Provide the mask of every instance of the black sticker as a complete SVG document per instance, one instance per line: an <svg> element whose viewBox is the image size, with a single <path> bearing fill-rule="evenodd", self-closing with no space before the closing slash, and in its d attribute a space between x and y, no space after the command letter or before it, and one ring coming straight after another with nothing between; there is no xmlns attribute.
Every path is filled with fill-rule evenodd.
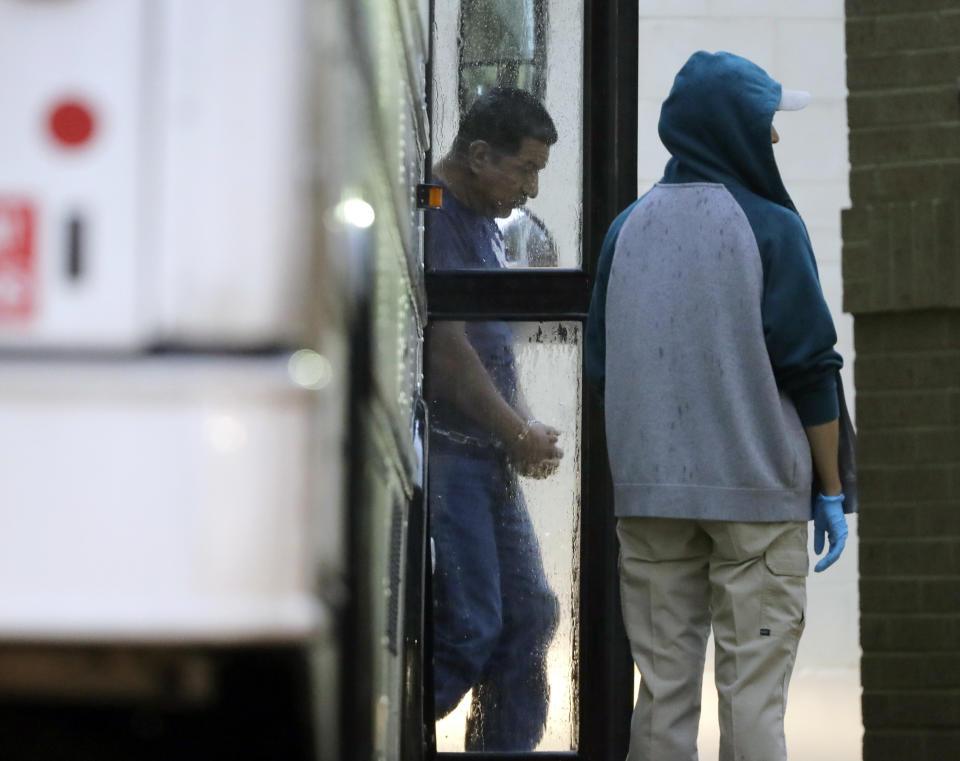
<svg viewBox="0 0 960 761"><path fill-rule="evenodd" d="M770 629L766 628L762 628L760 631L760 635L763 636L770 636L771 633Z"/></svg>

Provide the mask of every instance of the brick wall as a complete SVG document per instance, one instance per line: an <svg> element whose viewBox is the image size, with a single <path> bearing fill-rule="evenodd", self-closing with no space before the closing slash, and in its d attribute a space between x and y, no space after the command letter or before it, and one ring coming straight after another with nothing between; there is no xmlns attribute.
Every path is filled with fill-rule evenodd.
<svg viewBox="0 0 960 761"><path fill-rule="evenodd" d="M862 677L865 761L949 761L960 758L960 102L960 2L943 0L847 0L847 66L852 208L842 216L844 307L854 315L855 365L862 490L860 540Z"/></svg>

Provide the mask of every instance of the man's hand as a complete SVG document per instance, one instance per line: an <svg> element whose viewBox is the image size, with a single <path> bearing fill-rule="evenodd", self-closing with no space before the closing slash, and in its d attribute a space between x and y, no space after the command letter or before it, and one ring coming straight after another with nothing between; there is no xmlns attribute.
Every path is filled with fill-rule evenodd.
<svg viewBox="0 0 960 761"><path fill-rule="evenodd" d="M836 561L844 549L848 531L846 519L843 510L844 495L826 496L819 494L814 505L814 551L818 555L823 551L825 535L829 538L829 553L815 565L815 572L822 572Z"/></svg>
<svg viewBox="0 0 960 761"><path fill-rule="evenodd" d="M538 421L528 421L518 436L508 447L508 456L516 471L524 476L541 479L550 476L557 470L563 452L556 444L559 437L559 430Z"/></svg>

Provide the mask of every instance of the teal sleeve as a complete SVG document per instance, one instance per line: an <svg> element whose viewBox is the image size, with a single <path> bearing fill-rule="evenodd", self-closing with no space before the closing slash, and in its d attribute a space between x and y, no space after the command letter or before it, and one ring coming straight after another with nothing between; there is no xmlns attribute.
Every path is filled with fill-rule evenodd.
<svg viewBox="0 0 960 761"><path fill-rule="evenodd" d="M638 199L617 216L609 228L602 245L597 265L596 273L585 331L584 354L585 373L588 382L595 392L602 397L604 388L605 372L605 345L606 329L605 312L607 287L617 240L621 229L629 214L640 200Z"/></svg>
<svg viewBox="0 0 960 761"><path fill-rule="evenodd" d="M832 318L822 293L814 255L804 224L795 213L782 208L772 213L768 211L767 222L757 236L764 272L762 316L765 339L778 386L792 398L804 426L828 422L838 418L839 412L836 376L843 360L834 348L837 338Z"/></svg>

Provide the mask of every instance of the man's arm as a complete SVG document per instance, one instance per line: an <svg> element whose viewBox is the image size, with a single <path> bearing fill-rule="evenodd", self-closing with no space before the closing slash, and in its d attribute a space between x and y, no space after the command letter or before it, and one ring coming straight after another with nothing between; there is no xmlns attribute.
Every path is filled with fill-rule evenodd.
<svg viewBox="0 0 960 761"><path fill-rule="evenodd" d="M845 498L842 492L838 463L839 424L837 419L824 423L805 427L817 476L820 482L820 492L816 497L813 504L814 536L814 552L819 556L824 548L825 540L829 538L829 552L816 565L815 572L822 572L832 565L843 552L848 534L848 528L842 505Z"/></svg>
<svg viewBox="0 0 960 761"><path fill-rule="evenodd" d="M596 272L596 278L591 298L584 336L584 363L586 379L596 395L602 400L605 380L605 367L606 293L616 244L620 231L628 216L643 197L630 205L616 217L607 232L602 246Z"/></svg>
<svg viewBox="0 0 960 761"><path fill-rule="evenodd" d="M837 419L824 423L805 427L805 432L809 443L815 470L821 485L821 490L824 496L835 496L842 493L842 487L839 475L838 457L839 445L839 425Z"/></svg>
<svg viewBox="0 0 960 761"><path fill-rule="evenodd" d="M444 321L431 324L427 358L431 396L449 401L504 442L516 439L522 431L526 422L507 402L500 394L466 335L464 321Z"/></svg>
<svg viewBox="0 0 960 761"><path fill-rule="evenodd" d="M446 399L489 431L504 444L511 458L524 474L544 476L554 471L563 452L555 445L560 433L551 427L536 421L529 423L518 410L511 406L500 394L466 335L465 323L461 321L445 321L434 323L430 328L430 339L427 358L431 397Z"/></svg>

